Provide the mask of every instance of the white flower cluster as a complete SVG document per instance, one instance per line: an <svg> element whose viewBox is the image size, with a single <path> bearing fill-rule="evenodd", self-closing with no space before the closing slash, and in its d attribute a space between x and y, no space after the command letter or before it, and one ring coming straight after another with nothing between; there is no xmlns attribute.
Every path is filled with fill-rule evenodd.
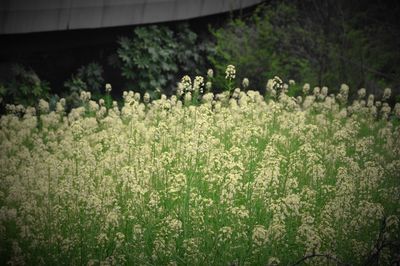
<svg viewBox="0 0 400 266"><path fill-rule="evenodd" d="M359 89L357 92L359 100L360 99L365 98L366 96L366 89L364 88Z"/></svg>
<svg viewBox="0 0 400 266"><path fill-rule="evenodd" d="M249 79L248 78L244 78L242 81L242 85L244 89L248 88L249 84Z"/></svg>
<svg viewBox="0 0 400 266"><path fill-rule="evenodd" d="M212 69L208 69L207 73L207 77L211 79L214 77L214 71Z"/></svg>
<svg viewBox="0 0 400 266"><path fill-rule="evenodd" d="M147 92L146 92L143 97L143 99L144 103L148 104L150 101L150 94Z"/></svg>
<svg viewBox="0 0 400 266"><path fill-rule="evenodd" d="M80 94L80 99L84 102L88 102L91 98L91 92L89 91L81 91Z"/></svg>
<svg viewBox="0 0 400 266"><path fill-rule="evenodd" d="M40 99L39 102L38 107L40 112L43 113L48 113L50 108L49 107L49 103L43 99ZM17 112L17 109L16 110Z"/></svg>
<svg viewBox="0 0 400 266"><path fill-rule="evenodd" d="M108 93L110 93L112 89L112 87L110 83L106 83L105 87L105 91Z"/></svg>
<svg viewBox="0 0 400 266"><path fill-rule="evenodd" d="M197 91L201 93L203 93L204 83L204 78L201 76L196 76L193 83L193 91Z"/></svg>
<svg viewBox="0 0 400 266"><path fill-rule="evenodd" d="M285 88L282 80L277 76L276 75L273 79L269 79L267 83L266 88L267 93L271 93L269 94L273 97L276 97L279 90L282 90L283 93L286 93L287 87Z"/></svg>
<svg viewBox="0 0 400 266"><path fill-rule="evenodd" d="M236 263L246 265L291 265L305 254L320 253L346 259L357 266L374 245L380 229L378 225L386 220L386 231L381 234L387 241L397 241L400 216L400 185L397 181L400 170L400 103L391 108L387 97L381 101L361 90L357 99L348 106L342 104L349 94L348 87L343 85L338 96L328 94L328 87L305 88L306 94L297 99L287 96L283 82L277 77L271 80L266 88L280 94L274 99L265 99L258 91L234 89L232 95L226 92L218 94L206 93L199 97L201 104L185 106L204 85L204 78L198 76L192 81L187 75L181 82L184 97L161 95L160 99L151 99L149 92L141 95L132 91L123 92L123 107L114 101L108 111L103 100L93 101L86 92L81 94L85 104L66 113L65 99L59 99L53 112L47 102L41 99L38 108L8 105L9 113L0 117L0 235L2 260L9 264L168 265L226 265ZM395 256L388 252L379 261L388 266ZM319 260L314 265L326 264L326 260Z"/></svg>
<svg viewBox="0 0 400 266"><path fill-rule="evenodd" d="M232 80L235 79L236 75L236 70L234 65L228 65L225 72L226 76L224 77L228 80Z"/></svg>
<svg viewBox="0 0 400 266"><path fill-rule="evenodd" d="M193 87L192 89L192 83L191 78L187 75L186 75L182 77L181 82L183 89L184 92L191 91L192 91Z"/></svg>
<svg viewBox="0 0 400 266"><path fill-rule="evenodd" d="M383 92L382 101L387 101L391 96L391 89L389 88L385 88Z"/></svg>
<svg viewBox="0 0 400 266"><path fill-rule="evenodd" d="M345 84L342 84L340 88L340 92L336 97L336 98L340 103L344 105L345 104L346 104L348 99L349 93L349 86Z"/></svg>
<svg viewBox="0 0 400 266"><path fill-rule="evenodd" d="M190 92L193 90L192 83L190 76L186 75L184 76L183 76L181 80L178 84L177 91L177 95L180 96L184 95L185 93Z"/></svg>

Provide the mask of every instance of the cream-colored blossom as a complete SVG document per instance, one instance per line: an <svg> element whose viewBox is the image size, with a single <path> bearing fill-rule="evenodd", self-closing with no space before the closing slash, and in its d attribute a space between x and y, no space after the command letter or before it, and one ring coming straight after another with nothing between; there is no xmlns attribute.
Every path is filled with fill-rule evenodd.
<svg viewBox="0 0 400 266"><path fill-rule="evenodd" d="M236 73L236 71L235 66L231 65L228 65L226 69L225 74L226 74L225 79L231 80L235 79Z"/></svg>
<svg viewBox="0 0 400 266"><path fill-rule="evenodd" d="M381 238L388 243L395 240L399 229L399 215L400 187L397 181L400 163L399 103L393 106L390 101L376 102L373 95L347 104L349 89L344 84L337 97L323 88L318 93L294 98L285 93L285 85L279 77L268 80L267 99L258 91L235 89L231 92L196 94L192 90L200 80L195 78L186 91L180 82L181 94L170 96L164 95L151 101L148 93L142 97L133 91L124 92L120 110L116 101L108 111L103 102L93 102L85 91L83 105L68 112L64 101L59 100L54 111L23 107L17 104L6 104L7 113L0 116L0 238L13 237L3 248L10 264L58 264L66 258L73 264L106 265L162 265L243 264L250 265L267 264L272 265L294 261L314 252L348 259L351 264L362 264L365 255L370 253L384 221L386 226ZM388 256L383 253L379 261L389 265ZM327 260L317 259L310 264L323 265ZM197 97L202 100L193 105L191 97Z"/></svg>
<svg viewBox="0 0 400 266"><path fill-rule="evenodd" d="M150 94L146 92L144 95L143 99L144 103L149 103L150 101Z"/></svg>
<svg viewBox="0 0 400 266"><path fill-rule="evenodd" d="M112 89L112 87L110 83L106 83L105 87L105 91L108 93L110 93Z"/></svg>
<svg viewBox="0 0 400 266"><path fill-rule="evenodd" d="M39 106L38 104L39 110L42 113L48 113L50 109L49 107L49 103L43 99L40 99L39 102Z"/></svg>
<svg viewBox="0 0 400 266"><path fill-rule="evenodd" d="M364 88L359 89L357 92L359 100L360 99L364 98L365 96L366 98L366 89Z"/></svg>
<svg viewBox="0 0 400 266"><path fill-rule="evenodd" d="M305 83L303 86L303 94L307 95L309 92L310 88L310 84L309 83Z"/></svg>
<svg viewBox="0 0 400 266"><path fill-rule="evenodd" d="M201 76L196 76L193 83L193 90L195 91L199 91L197 92L203 93L204 83L204 78Z"/></svg>
<svg viewBox="0 0 400 266"><path fill-rule="evenodd" d="M244 78L242 81L242 85L245 90L249 85L249 79L248 78Z"/></svg>
<svg viewBox="0 0 400 266"><path fill-rule="evenodd" d="M387 101L391 96L391 92L392 94L391 88L385 88L383 92L382 101Z"/></svg>
<svg viewBox="0 0 400 266"><path fill-rule="evenodd" d="M214 74L214 73L212 69L208 69L207 74L208 78L213 78Z"/></svg>

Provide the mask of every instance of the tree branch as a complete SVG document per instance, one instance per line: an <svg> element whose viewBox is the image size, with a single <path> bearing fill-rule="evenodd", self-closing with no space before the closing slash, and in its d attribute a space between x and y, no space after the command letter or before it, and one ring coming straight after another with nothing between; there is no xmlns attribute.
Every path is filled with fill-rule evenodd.
<svg viewBox="0 0 400 266"><path fill-rule="evenodd" d="M323 257L329 260L335 261L338 265L344 265L348 266L351 264L344 263L340 261L340 260L333 256L328 254L317 254L313 253L313 254L308 255L302 258L293 264L291 265L294 266L299 265L307 260L312 259L316 257Z"/></svg>

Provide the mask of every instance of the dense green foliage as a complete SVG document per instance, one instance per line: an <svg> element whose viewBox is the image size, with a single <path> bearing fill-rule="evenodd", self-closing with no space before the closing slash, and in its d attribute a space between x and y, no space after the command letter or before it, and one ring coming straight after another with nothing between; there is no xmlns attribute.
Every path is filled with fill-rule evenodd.
<svg viewBox="0 0 400 266"><path fill-rule="evenodd" d="M241 84L243 78L248 78L252 81L247 89L264 90L267 81L277 75L284 78L283 82L288 84L291 79L295 81L289 88L288 95L293 96L301 95L304 82L309 82L312 90L315 86L328 86L332 92L337 92L341 83L349 84L352 94L364 86L369 94L380 95L386 86L398 91L400 87L400 33L400 29L396 23L400 5L394 1L382 4L369 0L365 1L357 0L349 2L328 0L320 1L280 1L272 0L249 12L250 16L243 16L243 13L233 13L232 19L224 26L220 27L211 19L211 35L199 20L195 28L186 23L178 23L135 27L132 35L120 38L117 45L104 52L102 46L95 58L78 60L68 71L82 65L73 75L62 73L59 85L52 84L51 92L48 83L41 81L42 76L53 83L53 72L41 69L39 64L35 66L35 71L19 66L14 67L12 71L2 71L0 77L0 112L4 112L6 103L20 103L26 106L35 104L39 98L49 99L51 108L60 97L66 98L68 107L78 107L81 103L79 98L81 91L90 91L94 99L102 98L104 82L109 82L117 85L115 91L126 89L149 93L151 99L157 98L163 93L170 95L176 88L177 77L187 74L194 76L205 72L211 63L216 75L209 80L214 92L225 90L233 90ZM227 83L225 69L228 64L233 64L239 68L236 81ZM105 67L107 63L104 58L113 58L108 62L116 67L114 73ZM15 56L28 67L33 59ZM54 76L62 72L57 66ZM98 63L88 63L94 60L102 63L105 69ZM108 41L115 45L115 36ZM40 58L49 58L46 51ZM213 35L215 43L207 41ZM120 73L125 80L119 83ZM399 100L393 98L391 104ZM64 82L66 76L71 78Z"/></svg>
<svg viewBox="0 0 400 266"><path fill-rule="evenodd" d="M77 77L86 83L89 91L93 93L100 93L100 89L104 86L103 69L101 65L95 62L92 62L85 66L80 67L78 70Z"/></svg>
<svg viewBox="0 0 400 266"><path fill-rule="evenodd" d="M252 87L259 89L264 87L267 80L275 75L278 75L298 79L307 79L313 78L310 63L305 59L296 57L293 50L288 48L297 34L289 35L284 28L288 24L293 24L297 28L292 27L293 31L298 31L300 26L295 24L293 13L296 12L294 8L287 5L281 4L275 9L265 9L261 15L261 10L249 20L236 19L229 22L227 26L213 31L216 41L216 51L215 55L210 56L210 60L214 66L217 72L216 81L217 86L225 87L224 71L229 61L238 67L239 71L237 74L239 78L249 77L252 81Z"/></svg>
<svg viewBox="0 0 400 266"><path fill-rule="evenodd" d="M83 90L88 91L96 95L101 93L100 88L104 85L103 70L102 66L98 63L92 62L87 65L81 66L78 70L76 75L72 75L70 79L65 82L64 85L69 91L71 93L75 92L79 92Z"/></svg>
<svg viewBox="0 0 400 266"><path fill-rule="evenodd" d="M12 66L10 79L0 85L0 103L4 102L6 103L10 102L11 103L26 105L35 105L38 98L47 98L50 89L46 81L42 81L34 71L19 64L16 64Z"/></svg>
<svg viewBox="0 0 400 266"><path fill-rule="evenodd" d="M92 62L87 65L81 66L77 71L76 75L71 75L71 78L64 83L64 87L67 89L67 93L64 95L67 101L67 105L68 109L76 107L82 105L82 101L80 99L80 95L81 91L90 91L94 99L99 99L102 93L101 89L104 84L103 69L101 65L95 62Z"/></svg>
<svg viewBox="0 0 400 266"><path fill-rule="evenodd" d="M259 8L255 14L248 18L239 18L231 20L225 27L213 30L216 44L216 53L209 58L217 71L216 81L218 86L224 86L224 71L227 64L232 63L240 69L238 73L239 78L249 77L253 83L253 88L259 89L264 88L267 79L277 75L298 81L308 81L313 85L333 87L343 82L355 88L365 87L374 92L386 86L394 87L398 85L400 69L397 63L400 58L400 53L398 48L399 38L396 30L390 31L390 25L384 30L385 23L373 20L378 12L374 12L370 6L361 8L359 3L346 3L342 1L300 1L296 2L288 1L272 1L272 3Z"/></svg>
<svg viewBox="0 0 400 266"><path fill-rule="evenodd" d="M143 92L147 91L152 92L161 88L166 91L170 91L176 84L176 77L178 72L191 72L204 70L204 54L206 50L204 43L198 45L197 34L191 30L187 24L178 24L176 31L167 26L160 26L156 25L139 27L135 28L132 36L120 38L117 52L119 59L118 66L121 68L122 74L128 81L127 87L133 89Z"/></svg>

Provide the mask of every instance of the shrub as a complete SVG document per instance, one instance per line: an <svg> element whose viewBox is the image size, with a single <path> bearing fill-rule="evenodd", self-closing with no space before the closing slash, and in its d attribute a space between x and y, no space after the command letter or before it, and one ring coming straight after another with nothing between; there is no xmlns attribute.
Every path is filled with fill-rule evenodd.
<svg viewBox="0 0 400 266"><path fill-rule="evenodd" d="M66 87L68 92L65 96L67 101L67 109L74 108L82 105L80 98L80 93L83 91L90 91L93 99L99 99L101 96L101 88L104 82L103 75L103 69L101 65L95 62L93 62L81 67L78 70L76 75L71 75L71 78L64 83L64 87Z"/></svg>
<svg viewBox="0 0 400 266"><path fill-rule="evenodd" d="M76 76L87 84L87 87L92 94L100 94L101 92L100 90L104 84L104 79L102 75L103 73L103 69L101 65L95 62L92 62L87 65L79 68Z"/></svg>
<svg viewBox="0 0 400 266"><path fill-rule="evenodd" d="M88 91L95 95L99 95L101 93L100 89L103 85L104 81L102 74L103 74L103 69L101 65L95 62L92 62L85 66L81 66L78 70L76 75L72 75L70 79L65 82L64 85L69 91L71 93L76 92L78 93L83 90Z"/></svg>
<svg viewBox="0 0 400 266"><path fill-rule="evenodd" d="M394 62L400 55L395 45L397 36L381 29L383 23L371 22L373 18L369 19L368 16L374 16L378 13L365 8L363 16L354 16L355 7L343 1L332 3L328 1L317 2L305 1L296 2L290 1L271 1L269 5L262 6L250 17L233 19L223 27L211 30L215 38L216 52L209 58L216 71L215 84L220 87L224 87L224 71L227 64L232 63L239 68L238 77L241 79L246 77L251 79L254 88L263 89L267 80L275 75L283 76L301 83L306 81L315 86L328 86L337 90L337 84L344 82L354 89L365 87L375 93L377 88L386 86L393 87L397 85L399 69L398 64Z"/></svg>
<svg viewBox="0 0 400 266"><path fill-rule="evenodd" d="M127 88L138 90L142 92L148 91L154 94L158 88L162 88L167 92L173 89L177 81L175 78L180 71L191 72L196 72L204 70L204 60L202 54L207 52L206 44L198 44L197 38L197 34L191 30L187 24L181 24L174 30L167 26L157 26L157 25L138 27L133 31L133 36L129 37L121 37L118 42L119 46L117 52L118 60L114 65L121 68L122 74L127 80Z"/></svg>
<svg viewBox="0 0 400 266"><path fill-rule="evenodd" d="M31 69L18 64L12 66L11 72L11 76L9 80L4 82L4 84L0 84L0 96L3 103L10 103L21 104L25 106L30 105L34 105L39 98L47 98L50 89L48 84L46 81L42 81L35 72Z"/></svg>
<svg viewBox="0 0 400 266"><path fill-rule="evenodd" d="M81 79L75 75L72 75L70 79L65 82L64 83L64 87L66 87L70 93L82 91L80 90L87 90L87 84Z"/></svg>
<svg viewBox="0 0 400 266"><path fill-rule="evenodd" d="M294 19L296 15L296 10L294 6L286 4L278 4L278 6L267 9L259 8L255 14L249 18L245 19L238 18L231 21L224 27L216 29L210 29L214 36L216 44L215 53L208 58L216 70L215 85L218 87L226 87L225 80L225 68L228 63L232 63L238 67L238 74L239 80L246 77L252 81L252 86L258 89L264 88L267 80L275 75L283 76L297 80L315 80L315 76L311 70L311 63L305 59L296 55L296 51L289 47L294 43L300 32L301 26ZM285 29L290 25L291 29L290 33Z"/></svg>

